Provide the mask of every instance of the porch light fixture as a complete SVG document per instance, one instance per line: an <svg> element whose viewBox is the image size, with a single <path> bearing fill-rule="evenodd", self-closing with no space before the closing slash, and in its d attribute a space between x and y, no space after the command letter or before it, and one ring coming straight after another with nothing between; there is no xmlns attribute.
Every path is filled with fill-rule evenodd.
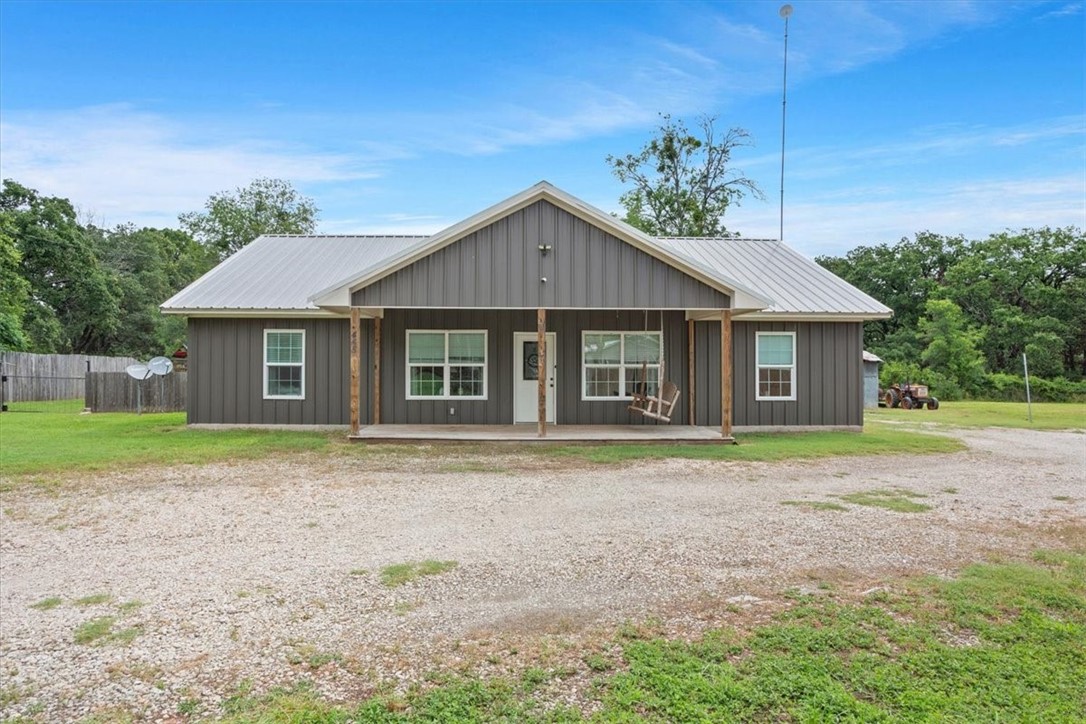
<svg viewBox="0 0 1086 724"><path fill-rule="evenodd" d="M542 255L545 256L552 250L552 245L548 244L539 244L538 248Z"/></svg>

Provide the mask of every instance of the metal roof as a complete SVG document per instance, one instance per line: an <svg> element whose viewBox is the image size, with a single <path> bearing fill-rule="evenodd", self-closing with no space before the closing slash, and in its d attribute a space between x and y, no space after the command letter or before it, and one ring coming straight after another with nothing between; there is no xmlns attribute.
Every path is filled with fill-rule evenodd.
<svg viewBox="0 0 1086 724"><path fill-rule="evenodd" d="M441 244L453 243L470 224L488 223L517 202L538 197L566 205L599 224L625 229L617 220L543 181L499 204L432 236L354 235L263 235L161 305L164 312L176 314L278 311L298 313L328 314L338 304L329 301L334 293L388 272ZM777 318L785 315L872 318L889 316L892 310L777 240L729 238L652 238L629 226L629 233L622 236L689 274L705 276L749 300L757 318ZM318 298L325 308L311 300Z"/></svg>
<svg viewBox="0 0 1086 724"><path fill-rule="evenodd" d="M709 268L719 269L773 301L761 314L841 314L887 316L892 312L889 308L780 241L759 239L688 237L658 238L657 242L686 256Z"/></svg>
<svg viewBox="0 0 1086 724"><path fill-rule="evenodd" d="M324 288L356 270L371 266L426 238L425 236L267 235L258 238L162 304L163 311L202 310L267 310L320 311L309 299L314 291Z"/></svg>

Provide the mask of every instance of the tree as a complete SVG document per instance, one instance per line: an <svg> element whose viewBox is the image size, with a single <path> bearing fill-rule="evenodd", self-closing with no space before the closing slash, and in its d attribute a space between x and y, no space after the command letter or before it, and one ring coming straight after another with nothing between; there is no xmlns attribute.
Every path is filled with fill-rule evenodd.
<svg viewBox="0 0 1086 724"><path fill-rule="evenodd" d="M633 188L622 195L620 201L626 210L625 222L655 236L727 236L723 218L729 206L738 204L748 194L760 199L765 198L755 182L730 167L732 152L738 148L752 145L749 133L742 128L732 128L719 138L714 127L716 118L707 116L699 120L702 137L693 136L681 120L673 120L670 115L662 115L662 122L655 137L645 145L639 153L622 157L608 156L607 162L620 182L633 184Z"/></svg>
<svg viewBox="0 0 1086 724"><path fill-rule="evenodd" d="M262 234L305 234L314 232L319 211L312 199L300 195L286 180L262 178L253 181L248 187L236 189L234 193L224 192L212 195L205 204L206 212L187 212L179 216L180 225L200 242L215 251L221 260L239 250Z"/></svg>
<svg viewBox="0 0 1086 724"><path fill-rule="evenodd" d="M29 300L29 284L20 273L21 254L16 246L14 237L9 229L10 221L6 216L0 214L0 350L26 350L29 345L29 340L23 329L23 320Z"/></svg>
<svg viewBox="0 0 1086 724"><path fill-rule="evenodd" d="M921 356L924 363L931 369L948 377L964 390L976 390L984 373L984 357L976 347L982 332L972 328L962 310L954 302L944 299L929 299L924 308L924 315L919 321L920 335L926 346Z"/></svg>
<svg viewBox="0 0 1086 724"><path fill-rule="evenodd" d="M115 277L120 309L120 322L108 340L108 346L113 353L141 357L170 352L185 339L184 319L162 315L158 307L163 301L198 277L213 265L216 257L212 251L197 242L186 232L173 229L136 228L132 225L121 225L111 230L89 229L96 237L97 252L102 264Z"/></svg>
<svg viewBox="0 0 1086 724"><path fill-rule="evenodd" d="M0 227L13 238L20 256L18 273L28 284L29 297L24 310L22 328L29 338L29 348L39 352L72 352L95 353L106 352L107 339L118 324L119 309L113 281L99 263L91 240L77 221L75 210L67 199L40 196L37 191L5 179L0 196Z"/></svg>

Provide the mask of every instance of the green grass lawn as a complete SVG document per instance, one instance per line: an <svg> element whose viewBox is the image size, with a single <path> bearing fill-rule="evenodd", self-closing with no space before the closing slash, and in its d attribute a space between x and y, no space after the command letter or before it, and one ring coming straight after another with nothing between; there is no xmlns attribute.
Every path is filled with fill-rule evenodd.
<svg viewBox="0 0 1086 724"><path fill-rule="evenodd" d="M221 713L230 722L348 722L517 721L553 722L712 721L850 721L861 722L932 721L989 722L994 721L1083 722L1086 685L1086 555L1050 551L1037 553L1031 562L968 566L957 579L913 579L851 601L833 595L790 595L791 604L767 623L743 634L728 628L715 629L693 642L666 639L643 627L623 626L605 649L582 652L583 671L541 667L527 669L516 678L481 678L473 674L435 672L428 678L437 685L414 688L406 697L377 697L349 705L330 704L305 684L258 698L245 692L227 700ZM561 688L561 679L584 672L595 682L587 694L597 710L591 717L551 699Z"/></svg>
<svg viewBox="0 0 1086 724"><path fill-rule="evenodd" d="M313 451L362 457L374 455L375 447L347 443L342 433L234 429L230 430L187 429L183 413L144 414L116 413L81 415L77 413L0 413L0 475L9 477L124 468L144 465L195 464ZM768 461L848 455L905 453L950 452L962 449L962 444L951 438L877 426L862 433L834 432L742 435L740 445L601 445L489 447L476 444L465 446L382 446L378 451L405 457L431 457L449 454L485 461L492 466L495 456L532 455L547 459L612 464L655 458L688 458ZM469 473L475 464L469 460L460 463Z"/></svg>
<svg viewBox="0 0 1086 724"><path fill-rule="evenodd" d="M941 402L939 410L911 410L882 408L865 410L865 421L885 421L927 423L965 427L1008 427L1047 430L1086 429L1086 403L1033 403L1032 408L1033 422L1029 421L1026 403L978 401Z"/></svg>
<svg viewBox="0 0 1086 724"><path fill-rule="evenodd" d="M101 413L86 415L67 413L0 413L0 475L11 476L81 470L99 470L147 464L203 463L229 459L254 458L269 455L325 448L331 441L331 436L321 433L254 430L198 430L185 427L185 413L166 413L137 415L129 413Z"/></svg>

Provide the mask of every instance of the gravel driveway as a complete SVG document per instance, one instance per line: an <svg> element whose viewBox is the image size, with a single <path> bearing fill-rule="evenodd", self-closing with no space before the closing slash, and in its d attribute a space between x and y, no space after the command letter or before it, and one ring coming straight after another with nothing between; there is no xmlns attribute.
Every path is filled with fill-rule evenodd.
<svg viewBox="0 0 1086 724"><path fill-rule="evenodd" d="M1065 544L1086 532L1086 435L982 429L963 432L969 452L916 458L888 456L791 463L664 461L605 467L512 455L468 456L443 448L415 458L393 455L367 463L350 455L149 470L101 476L54 490L22 489L4 494L0 524L0 715L32 714L44 721L131 710L154 720L192 709L207 715L245 679L257 690L306 677L334 699L363 696L383 682L416 680L436 665L486 667L496 646L515 658L563 641L585 640L620 622L655 617L677 636L721 623L726 600L747 604L794 586L832 585L859 590L908 572L952 573L964 563L992 554L1023 555L1037 546ZM834 501L844 493L896 487L923 494L929 512L901 513L849 504L844 511L814 509L784 501ZM429 559L457 562L455 569L391 589L381 583L380 570L391 564ZM80 625L112 616L111 632L91 645L73 642ZM31 607L53 596L60 604Z"/></svg>

